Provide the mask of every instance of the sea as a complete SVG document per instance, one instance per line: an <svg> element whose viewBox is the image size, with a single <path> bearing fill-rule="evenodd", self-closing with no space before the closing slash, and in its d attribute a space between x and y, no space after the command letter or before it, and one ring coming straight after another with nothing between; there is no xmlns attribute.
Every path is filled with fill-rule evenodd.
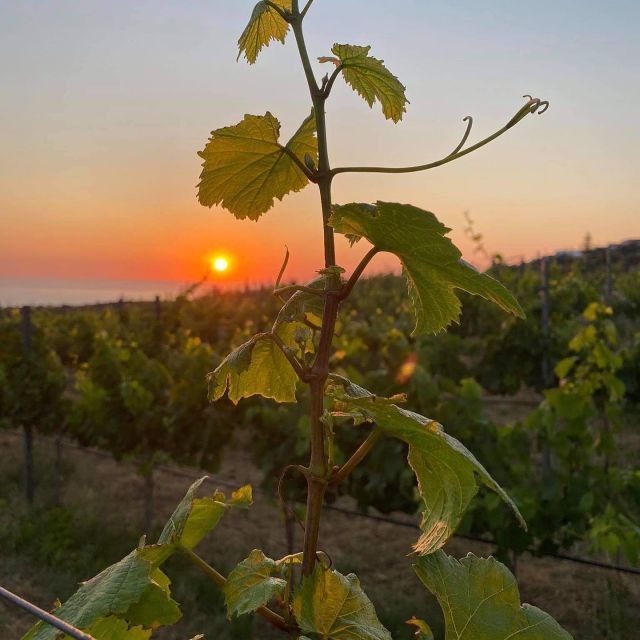
<svg viewBox="0 0 640 640"><path fill-rule="evenodd" d="M162 300L171 299L194 284L189 282L163 281L107 280L91 279L73 280L22 278L0 278L0 307L14 307L27 305L36 306L61 306L65 305L76 306L115 302L120 300L129 301L138 301L153 300L158 295Z"/></svg>

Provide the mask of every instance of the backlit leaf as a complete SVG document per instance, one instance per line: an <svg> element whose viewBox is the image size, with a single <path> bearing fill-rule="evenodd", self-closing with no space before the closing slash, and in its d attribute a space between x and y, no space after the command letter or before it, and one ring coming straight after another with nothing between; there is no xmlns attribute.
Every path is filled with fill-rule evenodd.
<svg viewBox="0 0 640 640"><path fill-rule="evenodd" d="M294 597L294 613L300 629L305 633L315 633L324 638L331 638L335 640L391 640L391 635L379 621L373 605L360 586L358 578L353 574L345 576L336 571L325 568L322 564L318 564L311 575L304 578Z"/></svg>
<svg viewBox="0 0 640 640"><path fill-rule="evenodd" d="M401 260L416 318L416 325L412 334L437 333L459 318L462 307L454 289L460 289L493 302L505 310L523 318L522 309L510 292L498 281L480 272L461 259L461 253L446 236L450 230L437 220L434 214L413 206L394 203L379 202L374 205L353 203L342 206L335 206L330 221L331 226L338 232L349 236L352 242L364 237L381 251L393 253Z"/></svg>
<svg viewBox="0 0 640 640"><path fill-rule="evenodd" d="M284 579L272 576L278 566L275 561L265 556L263 552L257 549L252 551L248 558L239 563L229 575L224 589L225 599L229 617L253 612L261 606L266 605L272 598L283 595L286 584Z"/></svg>
<svg viewBox="0 0 640 640"><path fill-rule="evenodd" d="M290 25L282 18L278 12L264 1L260 1L254 7L250 20L238 41L239 50L238 59L243 53L250 64L255 62L262 48L269 45L272 40L284 43ZM291 10L291 0L272 0L274 4L286 10Z"/></svg>
<svg viewBox="0 0 640 640"><path fill-rule="evenodd" d="M334 44L332 51L336 57L320 57L319 62L331 62L340 67L345 81L372 107L377 99L380 103L385 117L396 122L401 120L406 110L407 99L405 93L405 88L400 82L385 66L383 61L368 55L371 47L339 44Z"/></svg>
<svg viewBox="0 0 640 640"><path fill-rule="evenodd" d="M444 640L571 640L571 636L550 615L535 607L527 604L521 605L519 591L515 578L507 568L493 558L479 558L471 554L459 561L439 551L431 555L419 558L414 567L418 577L437 599L444 613L446 632Z"/></svg>
<svg viewBox="0 0 640 640"><path fill-rule="evenodd" d="M179 544L189 549L194 548L202 539L208 533L215 527L229 506L223 494L217 492L210 496L199 498L195 496L197 490L207 478L203 477L192 484L166 524L158 540L159 545Z"/></svg>
<svg viewBox="0 0 640 640"><path fill-rule="evenodd" d="M204 161L198 189L198 201L205 206L221 205L240 219L248 218L256 220L273 206L275 197L281 200L289 193L301 190L309 183L308 178L279 142L280 122L268 111L264 116L246 115L239 124L214 130L204 150L198 153ZM312 112L287 144L285 148L302 162L307 154L317 161L317 141L315 135L315 119Z"/></svg>
<svg viewBox="0 0 640 640"><path fill-rule="evenodd" d="M333 381L327 386L327 394L334 399L334 409L339 415L344 413L375 422L382 431L409 444L409 463L416 475L425 510L421 524L422 534L414 548L418 554L430 554L442 547L453 534L470 502L477 492L480 482L494 491L511 507L523 526L526 526L515 504L468 449L457 440L445 433L441 425L420 415L396 406L392 400L375 396L364 389L344 379L333 376Z"/></svg>
<svg viewBox="0 0 640 640"><path fill-rule="evenodd" d="M240 399L256 395L261 395L281 403L296 402L295 394L298 377L291 364L274 341L263 335L258 335L236 349L208 376L210 401L215 401L222 397L226 391L231 401L237 404ZM296 340L300 333L306 336L309 330L300 323L286 323L277 327L277 333L287 347L296 353L300 350Z"/></svg>

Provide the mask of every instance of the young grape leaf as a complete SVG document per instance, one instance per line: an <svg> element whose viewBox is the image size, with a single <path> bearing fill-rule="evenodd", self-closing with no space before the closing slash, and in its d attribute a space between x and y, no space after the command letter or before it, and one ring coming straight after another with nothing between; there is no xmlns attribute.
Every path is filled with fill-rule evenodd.
<svg viewBox="0 0 640 640"><path fill-rule="evenodd" d="M289 154L293 155L302 162L307 154L317 161L317 140L315 136L315 119L313 110L284 148L279 142L280 123L269 111L263 116L246 115L237 125L214 130L204 150L197 153L204 161L198 188L198 199L201 204L209 207L220 204L239 219L249 218L255 221L273 206L275 197L281 200L289 193L299 191L307 185L309 181L306 175Z"/></svg>
<svg viewBox="0 0 640 640"><path fill-rule="evenodd" d="M334 401L334 412L338 415L348 415L375 422L382 431L409 444L408 460L418 480L418 485L425 507L421 524L422 534L413 549L420 555L430 554L442 547L453 534L470 502L477 492L480 482L497 493L512 509L522 525L526 526L518 509L509 497L468 449L457 440L445 433L441 425L420 415L396 406L391 399L378 397L343 378L333 375L326 392Z"/></svg>
<svg viewBox="0 0 640 640"><path fill-rule="evenodd" d="M146 611L156 619L175 619L176 604L169 596L162 578L158 584L157 566L171 554L171 548L156 546L138 548L121 560L82 585L68 600L54 611L54 615L80 629L87 629L103 618L114 616L126 619L128 612L137 603L147 599L149 590L161 589L164 594L163 598L154 597L155 611ZM25 636L25 640L55 640L60 632L49 625L38 624Z"/></svg>
<svg viewBox="0 0 640 640"><path fill-rule="evenodd" d="M296 402L295 390L298 378L295 371L277 344L266 335L261 334L254 337L229 354L216 370L207 376L209 387L209 399L213 401L218 400L228 391L229 399L236 405L240 399L256 395L261 395L281 403ZM286 346L295 353L301 350L296 340L302 335L306 342L309 331L302 323L290 323L277 326L277 334Z"/></svg>
<svg viewBox="0 0 640 640"><path fill-rule="evenodd" d="M281 578L272 575L278 567L276 561L266 557L262 551L255 549L250 553L249 557L238 564L229 575L224 590L226 604L229 617L236 616L252 612L266 604L273 598L282 595L287 583Z"/></svg>
<svg viewBox="0 0 640 640"><path fill-rule="evenodd" d="M86 632L96 640L147 640L151 637L152 629L144 629L139 626L130 628L126 621L114 616L110 616L99 620L90 627Z"/></svg>
<svg viewBox="0 0 640 640"><path fill-rule="evenodd" d="M224 494L217 492L210 496L196 499L195 492L207 478L203 477L192 484L166 524L158 540L158 545L167 545L178 544L186 548L191 549L198 545L202 538L215 527L227 509L232 506L245 506L251 502L251 487L247 485L233 494L231 501L227 502Z"/></svg>
<svg viewBox="0 0 640 640"><path fill-rule="evenodd" d="M319 62L330 62L334 64L340 69L345 81L372 107L377 99L380 102L384 116L397 123L401 120L406 110L407 99L405 93L405 88L400 82L385 66L383 61L368 55L371 47L340 44L333 44L332 51L336 57L320 57Z"/></svg>
<svg viewBox="0 0 640 640"><path fill-rule="evenodd" d="M379 621L373 605L360 586L359 580L354 574L344 575L318 564L312 574L304 578L294 595L294 615L302 632L319 634L322 638L331 638L335 640L391 640L391 634Z"/></svg>
<svg viewBox="0 0 640 640"><path fill-rule="evenodd" d="M250 20L238 41L239 50L238 60L243 53L250 64L254 63L263 47L268 46L272 40L284 43L288 31L289 25L275 9L262 0L255 5ZM285 10L291 11L291 0L271 0L274 4Z"/></svg>
<svg viewBox="0 0 640 640"><path fill-rule="evenodd" d="M341 206L335 206L329 223L337 232L347 235L353 243L364 237L379 250L393 253L401 260L416 318L416 325L412 335L423 333L438 333L460 317L461 303L453 289L461 289L475 295L479 295L519 317L524 317L521 307L512 295L500 282L478 271L461 259L461 253L446 236L450 230L437 220L434 214L410 205L380 202L373 205L353 203Z"/></svg>
<svg viewBox="0 0 640 640"><path fill-rule="evenodd" d="M437 598L445 617L445 640L506 640L510 639L525 640L571 640L571 635L563 629L550 615L535 607L527 604L521 605L517 582L509 570L493 558L480 558L470 554L459 561L439 551L431 555L419 558L414 567L417 575L431 593Z"/></svg>

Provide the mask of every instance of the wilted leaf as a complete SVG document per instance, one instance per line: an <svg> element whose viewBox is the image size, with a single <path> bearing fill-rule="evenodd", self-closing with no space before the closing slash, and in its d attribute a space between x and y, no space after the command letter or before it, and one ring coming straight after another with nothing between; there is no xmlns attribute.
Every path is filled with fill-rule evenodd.
<svg viewBox="0 0 640 640"><path fill-rule="evenodd" d="M245 115L244 119L237 125L218 129L213 132L204 150L198 153L204 161L198 189L198 199L201 204L209 207L220 204L240 219L248 218L256 220L273 206L275 197L281 200L287 193L299 191L309 183L306 175L290 156L288 151L302 162L308 153L315 161L317 157L317 141L315 135L315 119L313 113L306 119L284 148L279 142L280 122L268 111L264 116Z"/></svg>
<svg viewBox="0 0 640 640"><path fill-rule="evenodd" d="M440 424L423 416L396 406L392 400L375 396L359 386L334 376L327 389L327 394L335 399L334 407L337 411L375 422L382 431L409 444L409 462L415 473L425 508L421 525L423 533L413 549L420 554L429 554L442 547L453 534L470 502L478 490L480 482L497 493L513 510L523 526L526 526L515 504L468 449L457 440L445 433Z"/></svg>
<svg viewBox="0 0 640 640"><path fill-rule="evenodd" d="M461 253L445 235L450 231L431 213L413 206L394 203L379 202L375 205L353 203L335 207L329 223L337 232L347 235L354 241L364 237L381 251L388 251L399 257L402 263L416 317L416 325L412 334L427 333L437 333L459 318L461 310L461 304L454 290L459 289L481 296L513 314L523 317L522 309L511 294L500 282L478 271L461 259Z"/></svg>
<svg viewBox="0 0 640 640"><path fill-rule="evenodd" d="M549 615L536 607L527 604L521 605L519 591L515 578L507 568L493 558L479 558L471 554L459 561L439 551L431 555L419 558L414 568L419 578L437 599L444 613L446 631L445 640L571 640L571 636Z"/></svg>
<svg viewBox="0 0 640 640"><path fill-rule="evenodd" d="M391 640L391 636L378 619L373 605L360 586L358 578L353 574L345 576L318 564L312 574L303 580L294 597L294 613L301 630L306 633L315 633L324 638L331 638L335 640Z"/></svg>
<svg viewBox="0 0 640 640"><path fill-rule="evenodd" d="M407 100L405 93L405 88L399 81L385 66L383 61L368 55L371 47L339 44L334 44L332 51L337 58L323 57L319 58L319 62L331 62L339 66L346 82L372 107L377 99L380 103L385 117L396 122L401 120L406 109Z"/></svg>
<svg viewBox="0 0 640 640"><path fill-rule="evenodd" d="M243 53L250 64L255 62L262 48L269 45L272 40L284 43L289 28L289 24L282 18L278 12L264 1L260 1L254 7L250 20L238 41L239 50L238 59ZM291 10L291 0L271 0L282 9Z"/></svg>

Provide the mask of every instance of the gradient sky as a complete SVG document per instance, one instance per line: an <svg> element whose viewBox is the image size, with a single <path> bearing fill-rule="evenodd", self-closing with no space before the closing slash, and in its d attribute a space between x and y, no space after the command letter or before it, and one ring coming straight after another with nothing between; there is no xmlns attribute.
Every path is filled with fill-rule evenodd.
<svg viewBox="0 0 640 640"><path fill-rule="evenodd" d="M275 279L287 243L291 252L289 277L306 278L322 265L320 217L315 186L287 198L258 222L236 221L227 211L200 207L194 195L201 164L197 154L214 128L237 123L245 113L263 114L268 109L282 121L284 138L296 129L310 107L293 40L267 48L253 67L236 60L236 42L253 7L251 0L73 0L0 0L0 277L95 278L185 280L199 278L211 253L223 252L236 258L230 280L255 282ZM332 164L413 164L437 159L452 149L463 132L462 117L474 115L473 142L508 122L528 93L552 101L545 115L530 117L493 144L455 163L421 174L398 176L340 176L333 187L336 202L381 199L408 202L430 210L454 230L452 237L471 260L473 247L464 234L464 211L469 210L489 249L512 259L580 245L587 231L597 246L640 235L638 169L640 82L640 3L636 0L439 1L317 0L305 23L311 56L327 55L333 42L369 44L406 86L410 102L405 120L398 126L384 120L377 106L372 112L345 84L337 83L328 110ZM364 245L351 251L340 243L338 262L349 268L366 249ZM395 263L381 255L373 267L384 270Z"/></svg>

